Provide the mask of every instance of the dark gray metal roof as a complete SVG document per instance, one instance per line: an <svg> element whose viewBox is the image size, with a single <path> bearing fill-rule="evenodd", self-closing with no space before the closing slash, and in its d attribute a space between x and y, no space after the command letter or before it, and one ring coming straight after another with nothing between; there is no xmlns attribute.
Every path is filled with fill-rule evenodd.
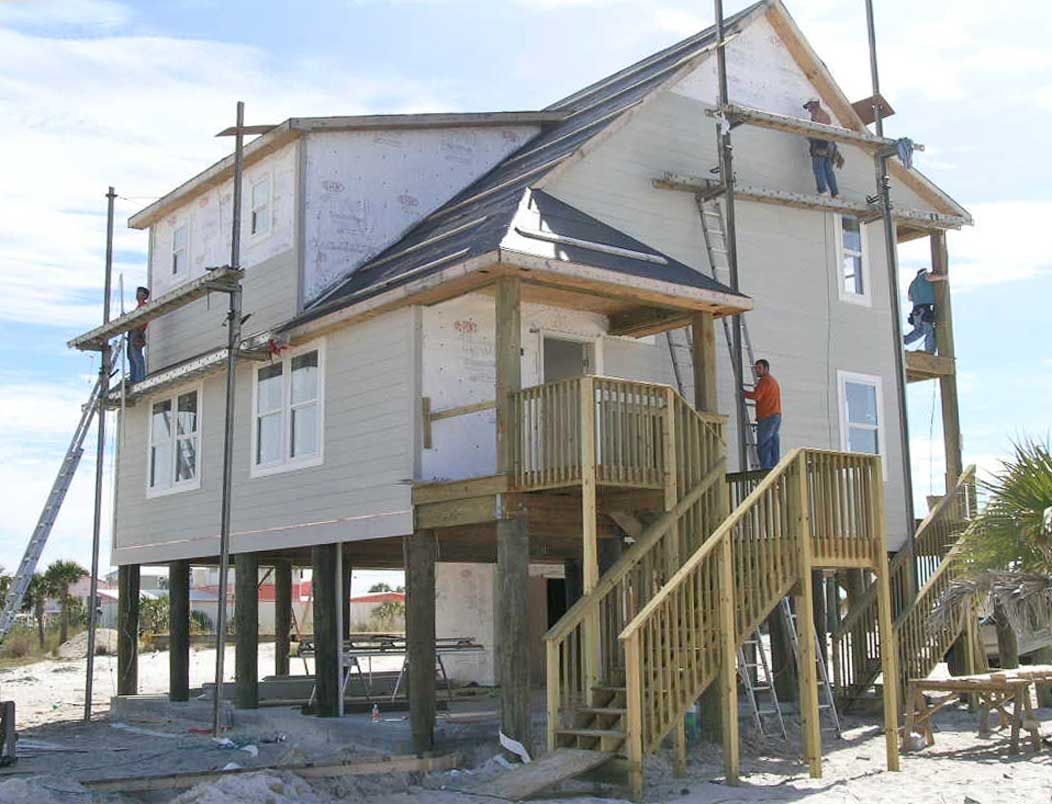
<svg viewBox="0 0 1052 804"><path fill-rule="evenodd" d="M562 122L545 129L410 230L403 237L309 304L305 312L291 326L338 308L342 299L349 303L409 281L440 271L447 266L496 249L505 235L528 188L671 78L674 73L715 43L715 28L711 27L547 107L547 111L568 113ZM732 290L669 258L667 265L623 259L607 261L609 265L599 266L595 251L580 254L582 262L627 273L733 294ZM645 245L543 193L533 193L533 201L545 207L562 225L593 232L588 238L604 242L631 242L635 250L649 250ZM726 19L726 34L735 32L743 20L768 3L762 0Z"/></svg>

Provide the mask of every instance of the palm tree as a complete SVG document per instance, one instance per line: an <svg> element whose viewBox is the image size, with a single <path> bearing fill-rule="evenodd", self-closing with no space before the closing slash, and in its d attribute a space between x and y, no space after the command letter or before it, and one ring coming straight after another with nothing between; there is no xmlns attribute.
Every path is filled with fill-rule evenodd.
<svg viewBox="0 0 1052 804"><path fill-rule="evenodd" d="M1052 450L1048 443L1026 440L1013 445L1014 454L989 481L980 481L980 487L989 496L985 508L973 521L961 541L960 556L967 566L965 576L945 593L937 614L945 619L956 609L956 604L971 595L988 593L992 598L1002 665L1017 665L1016 633L1024 624L1049 620L1052 616Z"/></svg>
<svg viewBox="0 0 1052 804"><path fill-rule="evenodd" d="M83 577L88 576L88 571L75 562L71 561L56 560L50 564L45 572L45 576L54 593L59 594L61 611L60 643L65 643L68 639L69 626L70 622L69 587Z"/></svg>
<svg viewBox="0 0 1052 804"><path fill-rule="evenodd" d="M39 646L42 652L45 647L45 630L44 626L45 606L46 601L53 593L48 580L41 573L34 573L22 602L23 611L32 611L37 622Z"/></svg>

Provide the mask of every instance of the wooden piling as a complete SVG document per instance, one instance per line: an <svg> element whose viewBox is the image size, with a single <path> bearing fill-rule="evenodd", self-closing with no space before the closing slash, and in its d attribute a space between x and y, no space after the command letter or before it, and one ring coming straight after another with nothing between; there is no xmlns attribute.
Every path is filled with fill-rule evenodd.
<svg viewBox="0 0 1052 804"><path fill-rule="evenodd" d="M118 568L118 668L117 691L118 695L135 695L138 691L138 647L140 596L140 565L123 565Z"/></svg>
<svg viewBox="0 0 1052 804"><path fill-rule="evenodd" d="M315 545L311 549L313 571L315 659L315 713L322 717L336 717L339 713L339 635L337 629L337 612L336 544Z"/></svg>
<svg viewBox="0 0 1052 804"><path fill-rule="evenodd" d="M239 709L253 709L258 707L258 635L259 627L258 604L258 555L253 553L240 553L235 556L235 636L236 644L235 667L235 707Z"/></svg>
<svg viewBox="0 0 1052 804"><path fill-rule="evenodd" d="M290 561L282 559L274 562L275 590L275 675L289 675L290 634L291 630L292 598L292 566Z"/></svg>
<svg viewBox="0 0 1052 804"><path fill-rule="evenodd" d="M420 530L405 538L403 543L406 586L406 617L408 676L408 696L413 749L417 754L432 750L434 743L434 729L436 709L435 694L435 562L437 555L437 546L434 531Z"/></svg>
<svg viewBox="0 0 1052 804"><path fill-rule="evenodd" d="M190 560L180 560L169 563L169 700L173 702L184 702L189 700L190 615Z"/></svg>

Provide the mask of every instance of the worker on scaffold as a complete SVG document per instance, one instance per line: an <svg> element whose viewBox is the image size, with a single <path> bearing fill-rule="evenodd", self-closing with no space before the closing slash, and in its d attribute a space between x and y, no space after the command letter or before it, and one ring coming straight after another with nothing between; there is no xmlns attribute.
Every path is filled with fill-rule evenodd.
<svg viewBox="0 0 1052 804"><path fill-rule="evenodd" d="M754 366L757 382L753 390L743 389L745 398L756 401L757 437L757 451L762 469L770 469L776 466L780 459L780 429L782 414L780 386L770 372L770 363L765 359L758 359Z"/></svg>
<svg viewBox="0 0 1052 804"><path fill-rule="evenodd" d="M908 287L908 297L913 307L907 320L914 329L903 337L905 346L924 338L923 351L934 354L936 350L936 303L934 282L946 281L948 275L937 273L921 268Z"/></svg>
<svg viewBox="0 0 1052 804"><path fill-rule="evenodd" d="M130 380L133 384L142 381L146 375L144 351L146 344L146 334L147 324L143 324L141 327L128 331L128 354L130 373ZM147 287L139 286L136 290L137 309L144 307L148 302L151 293Z"/></svg>
<svg viewBox="0 0 1052 804"><path fill-rule="evenodd" d="M839 194L834 165L838 168L843 166L844 161L834 141L817 138L808 138L813 170L819 195L823 194L828 191L832 198L837 198ZM818 99L812 98L805 103L803 108L809 112L812 122L828 125L832 125L832 120L829 114L822 109Z"/></svg>

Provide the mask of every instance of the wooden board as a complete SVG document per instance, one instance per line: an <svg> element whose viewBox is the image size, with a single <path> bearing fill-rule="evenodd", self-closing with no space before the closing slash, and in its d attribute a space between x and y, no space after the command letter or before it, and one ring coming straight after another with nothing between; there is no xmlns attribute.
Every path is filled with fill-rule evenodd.
<svg viewBox="0 0 1052 804"><path fill-rule="evenodd" d="M556 784L568 780L598 767L614 757L612 753L572 748L560 748L531 763L518 766L495 779L476 784L464 791L510 801L520 801L536 794Z"/></svg>
<svg viewBox="0 0 1052 804"><path fill-rule="evenodd" d="M953 376L955 372L955 360L951 357L940 356L921 351L907 350L905 354L906 369L908 382L914 382Z"/></svg>

